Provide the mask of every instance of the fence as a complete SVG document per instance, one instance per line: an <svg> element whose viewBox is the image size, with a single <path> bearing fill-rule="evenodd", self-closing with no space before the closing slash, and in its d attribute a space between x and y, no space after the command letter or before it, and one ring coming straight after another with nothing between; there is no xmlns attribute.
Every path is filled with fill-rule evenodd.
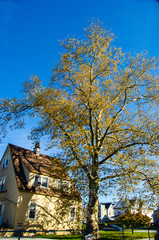
<svg viewBox="0 0 159 240"><path fill-rule="evenodd" d="M60 239L67 240L65 239L80 240L84 239L87 240L91 240L94 238L92 234L88 234L94 230L88 229L90 230L78 230L70 229L68 230L21 230L0 230L0 240L41 240L48 239L46 240ZM150 228L143 228L141 229L132 229L122 229L122 230L119 235L120 235L120 239L118 235L118 239L125 240L127 232L127 230L128 230L133 236L135 232L143 232L143 230L146 234L146 239L153 239L155 238L153 237L150 238L150 232L152 231L156 231L155 227L154 229ZM103 237L101 233L101 239L103 239L104 235ZM103 231L104 233L109 232L107 231ZM113 233L112 231L112 235L113 237ZM157 233L154 233L154 234L155 235ZM116 232L115 230L114 233Z"/></svg>
<svg viewBox="0 0 159 240"><path fill-rule="evenodd" d="M40 240L44 240L46 236L46 238L47 240L52 239L67 239L69 234L70 238L75 240L79 239L84 239L86 235L88 235L90 231L94 231L92 230L78 230L70 229L68 230L27 230L0 230L0 240L24 240L22 239L29 240L34 240L32 239ZM91 234L90 237L88 236L87 240L92 239Z"/></svg>

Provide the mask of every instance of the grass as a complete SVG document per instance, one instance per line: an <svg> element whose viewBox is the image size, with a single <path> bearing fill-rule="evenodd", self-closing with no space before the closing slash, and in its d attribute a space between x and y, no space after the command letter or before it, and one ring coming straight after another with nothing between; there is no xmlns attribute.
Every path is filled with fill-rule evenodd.
<svg viewBox="0 0 159 240"><path fill-rule="evenodd" d="M100 231L100 239L103 240L123 240L123 234L122 232L114 231ZM36 237L55 239L70 240L79 240L83 239L83 236L81 235L62 235L44 234L41 235L41 234ZM131 230L124 230L124 239L127 240L142 239L149 238L148 234L148 231L142 232L134 232L133 235ZM150 234L150 238L153 238L153 240L156 233L152 232L154 233L149 233Z"/></svg>
<svg viewBox="0 0 159 240"><path fill-rule="evenodd" d="M81 235L70 235L72 234L65 235L61 235L47 234L38 234L40 235L36 235L36 237L44 238L48 239L46 238L55 239L70 240L79 240L83 239L83 236Z"/></svg>
<svg viewBox="0 0 159 240"><path fill-rule="evenodd" d="M107 239L108 240L122 240L123 238L123 234L122 232L108 231L100 231L100 239L103 240ZM134 232L133 235L131 230L125 230L124 233L124 238L125 240L142 239L149 238L147 230L146 232ZM150 238L153 238L153 240L156 233L150 233Z"/></svg>

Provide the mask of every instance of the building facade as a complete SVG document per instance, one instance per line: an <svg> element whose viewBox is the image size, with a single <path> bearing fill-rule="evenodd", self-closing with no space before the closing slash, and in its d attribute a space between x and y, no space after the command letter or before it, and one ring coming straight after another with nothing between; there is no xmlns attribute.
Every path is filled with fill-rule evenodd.
<svg viewBox="0 0 159 240"><path fill-rule="evenodd" d="M98 216L99 222L104 223L110 221L108 220L113 220L114 212L114 205L110 202L108 203L99 203L98 210Z"/></svg>
<svg viewBox="0 0 159 240"><path fill-rule="evenodd" d="M137 199L132 199L130 200L122 200L118 201L116 205L114 207L114 218L115 218L127 212L128 211L130 211L132 213L136 213L141 212L141 214L146 215L151 218L151 221L153 221L153 209L149 209L146 205L142 203Z"/></svg>
<svg viewBox="0 0 159 240"><path fill-rule="evenodd" d="M128 211L129 211L132 213L138 213L139 211L144 215L146 215L151 218L151 222L153 222L153 209L151 209L147 208L145 204L141 204L138 202L141 202L136 200L138 199L126 200L122 200L122 199L115 204L110 202L108 203L99 203L98 210L98 218L100 223L104 223L109 221L111 220L115 220L121 215L122 215Z"/></svg>
<svg viewBox="0 0 159 240"><path fill-rule="evenodd" d="M63 166L61 161L58 159L44 155L39 152L40 148L38 144L33 151L10 144L9 143L0 163L0 225L15 229L43 229L47 230L50 229L61 230L75 228L79 228L81 223L81 198L66 170Z"/></svg>

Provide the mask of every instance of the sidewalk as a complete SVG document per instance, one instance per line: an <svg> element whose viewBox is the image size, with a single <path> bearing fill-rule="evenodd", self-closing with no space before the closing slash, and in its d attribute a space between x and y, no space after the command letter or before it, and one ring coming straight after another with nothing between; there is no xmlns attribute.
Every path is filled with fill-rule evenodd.
<svg viewBox="0 0 159 240"><path fill-rule="evenodd" d="M56 239L43 238L29 237L20 237L20 240L22 239L22 240L26 239L24 240L58 240ZM17 235L16 237L1 237L0 240L18 240L18 239Z"/></svg>

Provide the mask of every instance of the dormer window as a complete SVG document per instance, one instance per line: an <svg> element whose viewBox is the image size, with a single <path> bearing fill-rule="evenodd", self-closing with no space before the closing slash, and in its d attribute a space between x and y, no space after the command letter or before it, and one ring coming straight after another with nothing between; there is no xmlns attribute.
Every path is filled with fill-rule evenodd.
<svg viewBox="0 0 159 240"><path fill-rule="evenodd" d="M63 191L68 192L69 191L70 183L70 182L65 180L59 179L58 182L58 189Z"/></svg>
<svg viewBox="0 0 159 240"><path fill-rule="evenodd" d="M9 161L9 157L7 157L3 159L2 168L3 169L5 169L7 166Z"/></svg>
<svg viewBox="0 0 159 240"><path fill-rule="evenodd" d="M39 186L47 188L48 186L48 177L41 176L39 175L35 175L34 178L34 186Z"/></svg>

